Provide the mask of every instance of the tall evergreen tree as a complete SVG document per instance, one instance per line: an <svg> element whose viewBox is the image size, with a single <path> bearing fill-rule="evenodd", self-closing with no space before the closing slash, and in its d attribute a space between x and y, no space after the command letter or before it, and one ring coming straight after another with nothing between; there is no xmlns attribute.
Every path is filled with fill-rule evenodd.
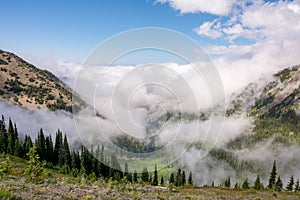
<svg viewBox="0 0 300 200"><path fill-rule="evenodd" d="M186 183L186 177L184 169L182 173L181 185L184 186Z"/></svg>
<svg viewBox="0 0 300 200"><path fill-rule="evenodd" d="M181 184L181 178L182 180L181 175L182 177L181 173L181 169L179 168L176 175L175 185L178 186L182 185Z"/></svg>
<svg viewBox="0 0 300 200"><path fill-rule="evenodd" d="M23 144L24 158L28 159L29 157L28 158L27 154L32 147L33 147L33 143L30 136L29 135L25 135L25 139Z"/></svg>
<svg viewBox="0 0 300 200"><path fill-rule="evenodd" d="M293 175L291 176L286 188L288 191L293 191L294 187L294 179Z"/></svg>
<svg viewBox="0 0 300 200"><path fill-rule="evenodd" d="M163 186L164 186L164 180L163 176L161 176L160 185Z"/></svg>
<svg viewBox="0 0 300 200"><path fill-rule="evenodd" d="M148 167L144 167L142 173L141 178L143 182L149 182L149 174L147 168Z"/></svg>
<svg viewBox="0 0 300 200"><path fill-rule="evenodd" d="M134 169L133 178L133 182L136 183L137 183L138 179L137 175L137 171L135 170Z"/></svg>
<svg viewBox="0 0 300 200"><path fill-rule="evenodd" d="M226 187L230 188L231 185L231 181L229 176L225 181L225 187Z"/></svg>
<svg viewBox="0 0 300 200"><path fill-rule="evenodd" d="M249 189L249 183L247 178L246 178L242 185L242 188L245 189Z"/></svg>
<svg viewBox="0 0 300 200"><path fill-rule="evenodd" d="M300 191L299 180L298 178L295 184L295 192L299 192Z"/></svg>
<svg viewBox="0 0 300 200"><path fill-rule="evenodd" d="M53 155L54 151L53 146L53 142L51 136L52 135L48 136L47 136L45 140L45 158L47 162L53 163Z"/></svg>
<svg viewBox="0 0 300 200"><path fill-rule="evenodd" d="M13 124L11 119L9 119L9 124L7 134L8 132L8 148L7 153L11 154L9 155L14 155L15 143L15 136Z"/></svg>
<svg viewBox="0 0 300 200"><path fill-rule="evenodd" d="M153 181L153 185L156 186L158 185L158 175L157 170L157 166L155 163L155 167Z"/></svg>
<svg viewBox="0 0 300 200"><path fill-rule="evenodd" d="M43 131L43 129L41 128L38 134L38 135L37 139L35 143L36 145L36 149L38 154L41 161L44 160L46 160L46 151L45 146L46 148L45 137Z"/></svg>
<svg viewBox="0 0 300 200"><path fill-rule="evenodd" d="M68 139L67 141L67 137L68 136L64 135L63 150L63 156L64 162L70 169L71 165L71 156L69 148Z"/></svg>
<svg viewBox="0 0 300 200"><path fill-rule="evenodd" d="M254 189L259 190L263 189L263 186L261 182L260 183L260 178L258 174L254 184Z"/></svg>
<svg viewBox="0 0 300 200"><path fill-rule="evenodd" d="M282 191L283 187L283 184L281 179L279 175L275 184L275 190L278 191Z"/></svg>
<svg viewBox="0 0 300 200"><path fill-rule="evenodd" d="M174 183L175 182L174 173L171 173L169 183Z"/></svg>
<svg viewBox="0 0 300 200"><path fill-rule="evenodd" d="M56 165L63 166L64 162L63 145L62 133L59 129L56 134L54 150L53 159L53 164Z"/></svg>
<svg viewBox="0 0 300 200"><path fill-rule="evenodd" d="M22 153L22 148L20 143L19 142L18 130L17 129L16 123L14 123L14 141L15 139L14 144L14 155L17 156L21 155Z"/></svg>
<svg viewBox="0 0 300 200"><path fill-rule="evenodd" d="M0 152L5 153L7 153L8 141L8 134L6 128L4 116L2 114L2 119L0 121Z"/></svg>
<svg viewBox="0 0 300 200"><path fill-rule="evenodd" d="M189 185L193 185L192 172L190 171L188 179L188 183Z"/></svg>
<svg viewBox="0 0 300 200"><path fill-rule="evenodd" d="M276 161L274 160L272 171L271 170L269 181L268 188L271 189L275 186L275 183L277 175Z"/></svg>

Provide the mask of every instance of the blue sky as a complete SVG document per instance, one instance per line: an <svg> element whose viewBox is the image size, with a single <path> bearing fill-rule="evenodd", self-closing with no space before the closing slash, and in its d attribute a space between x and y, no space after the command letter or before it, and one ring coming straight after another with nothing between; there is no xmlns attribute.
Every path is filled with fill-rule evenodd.
<svg viewBox="0 0 300 200"><path fill-rule="evenodd" d="M117 33L135 28L146 27L159 27L172 29L186 34L208 49L213 54L225 54L229 52L237 45L244 49L249 48L254 44L272 41L279 41L276 37L267 33L283 30L290 31L286 24L293 25L294 21L284 21L293 18L298 19L300 5L299 0L292 1L268 0L222 0L221 4L219 0L106 0L99 1L93 0L88 1L70 0L29 0L25 1L12 0L1 2L1 9L0 48L30 58L43 59L49 57L59 60L80 63L94 47L104 40ZM268 18L274 17L266 15L276 11L281 18L274 18L272 24ZM279 30L272 30L274 26ZM278 39L285 39L285 35ZM240 52L236 50L233 54Z"/></svg>
<svg viewBox="0 0 300 200"><path fill-rule="evenodd" d="M78 61L82 59L99 43L112 35L129 29L148 26L170 28L185 33L201 43L205 43L205 41L201 41L200 37L192 30L203 22L215 18L210 14L181 14L171 8L166 4L154 4L154 1L113 0L101 1L84 1L72 0L66 1L57 0L47 1L33 0L25 1L11 0L1 2L1 12L0 14L2 19L0 33L0 45L2 49L19 53L27 53L42 57L53 56L63 60Z"/></svg>

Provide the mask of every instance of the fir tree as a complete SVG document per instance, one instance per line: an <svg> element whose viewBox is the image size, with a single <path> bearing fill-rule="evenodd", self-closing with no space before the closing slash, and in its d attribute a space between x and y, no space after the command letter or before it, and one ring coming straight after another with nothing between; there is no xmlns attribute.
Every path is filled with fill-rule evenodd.
<svg viewBox="0 0 300 200"><path fill-rule="evenodd" d="M24 154L25 152L24 158L28 159L29 157L27 155L28 151L29 153L30 148L34 147L33 146L33 144L30 136L26 135L25 134L25 138L24 142L23 147Z"/></svg>
<svg viewBox="0 0 300 200"><path fill-rule="evenodd" d="M68 141L66 135L64 135L63 150L63 154L64 164L66 164L70 169L71 165L71 155L70 153Z"/></svg>
<svg viewBox="0 0 300 200"><path fill-rule="evenodd" d="M38 134L37 140L36 140L35 144L37 149L36 149L38 154L41 161L46 160L46 148L45 137L43 131L43 129L41 128Z"/></svg>
<svg viewBox="0 0 300 200"><path fill-rule="evenodd" d="M246 178L242 185L242 188L245 189L249 189L249 183L247 178Z"/></svg>
<svg viewBox="0 0 300 200"><path fill-rule="evenodd" d="M258 174L254 184L254 189L259 190L263 189L263 186L261 182L260 183L260 178Z"/></svg>
<svg viewBox="0 0 300 200"><path fill-rule="evenodd" d="M286 188L288 191L293 191L294 187L294 179L293 175L291 176Z"/></svg>
<svg viewBox="0 0 300 200"><path fill-rule="evenodd" d="M230 188L231 185L231 181L229 176L225 181L225 187L226 187Z"/></svg>
<svg viewBox="0 0 300 200"><path fill-rule="evenodd" d="M4 116L2 114L2 119L0 121L0 152L5 153L7 153L8 140L8 136L6 128Z"/></svg>
<svg viewBox="0 0 300 200"><path fill-rule="evenodd" d="M30 149L28 155L29 159L28 166L24 173L25 173L26 179L28 181L32 181L36 183L38 183L42 181L41 176L43 172L43 167L40 161L40 159L38 155L36 150L36 146L35 145L31 148Z"/></svg>
<svg viewBox="0 0 300 200"><path fill-rule="evenodd" d="M13 124L10 118L9 120L9 124L7 133L8 135L8 146L7 146L8 148L7 153L11 155L14 155L15 141L15 136Z"/></svg>
<svg viewBox="0 0 300 200"><path fill-rule="evenodd" d="M54 150L53 159L53 164L56 165L63 166L64 162L63 145L62 133L59 129L56 134Z"/></svg>
<svg viewBox="0 0 300 200"><path fill-rule="evenodd" d="M271 189L275 186L275 183L277 175L276 163L275 159L274 161L272 171L271 170L269 181L268 188Z"/></svg>
<svg viewBox="0 0 300 200"><path fill-rule="evenodd" d="M182 174L181 184L183 187L186 183L186 178L185 171L183 171Z"/></svg>
<svg viewBox="0 0 300 200"><path fill-rule="evenodd" d="M188 183L189 185L193 185L192 172L190 171L188 179Z"/></svg>
<svg viewBox="0 0 300 200"><path fill-rule="evenodd" d="M175 181L174 177L174 173L171 173L169 183L174 183Z"/></svg>
<svg viewBox="0 0 300 200"><path fill-rule="evenodd" d="M157 167L155 163L155 167L153 181L153 185L156 186L158 185L158 180Z"/></svg>
<svg viewBox="0 0 300 200"><path fill-rule="evenodd" d="M164 180L163 176L161 176L160 185L163 186L164 186Z"/></svg>
<svg viewBox="0 0 300 200"><path fill-rule="evenodd" d="M300 191L299 180L298 178L295 184L295 192L299 192Z"/></svg>
<svg viewBox="0 0 300 200"><path fill-rule="evenodd" d="M282 191L283 187L283 184L281 179L279 175L275 184L275 187L276 191Z"/></svg>
<svg viewBox="0 0 300 200"><path fill-rule="evenodd" d="M137 175L137 171L135 170L134 169L133 178L133 182L136 183L137 183L138 179Z"/></svg>
<svg viewBox="0 0 300 200"><path fill-rule="evenodd" d="M148 172L147 167L144 167L143 170L141 178L143 182L148 182L149 180L149 176Z"/></svg>
<svg viewBox="0 0 300 200"><path fill-rule="evenodd" d="M237 181L234 187L236 189L240 189L240 186Z"/></svg>
<svg viewBox="0 0 300 200"><path fill-rule="evenodd" d="M181 184L181 175L182 177L181 173L181 169L179 168L176 175L175 185L178 186L182 185Z"/></svg>

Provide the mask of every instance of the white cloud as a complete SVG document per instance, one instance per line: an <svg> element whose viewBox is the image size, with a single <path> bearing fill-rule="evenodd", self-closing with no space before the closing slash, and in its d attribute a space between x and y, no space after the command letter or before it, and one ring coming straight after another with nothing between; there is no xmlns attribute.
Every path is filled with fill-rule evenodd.
<svg viewBox="0 0 300 200"><path fill-rule="evenodd" d="M204 23L199 27L193 30L199 35L203 35L214 39L218 38L222 36L222 33L218 30L216 29L220 26L218 25L219 24L215 25L215 22L206 22Z"/></svg>
<svg viewBox="0 0 300 200"><path fill-rule="evenodd" d="M176 10L177 10L184 14L185 13L193 13L202 12L214 14L219 15L226 15L230 12L232 7L234 4L235 0L221 0L223 1L217 0L211 0L207 1L201 0L158 0L155 2L164 3L169 3L170 6Z"/></svg>

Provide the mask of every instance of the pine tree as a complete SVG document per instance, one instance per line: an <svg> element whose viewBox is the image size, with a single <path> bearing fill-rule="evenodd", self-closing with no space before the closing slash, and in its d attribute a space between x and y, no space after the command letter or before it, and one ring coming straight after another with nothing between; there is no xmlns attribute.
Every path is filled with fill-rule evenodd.
<svg viewBox="0 0 300 200"><path fill-rule="evenodd" d="M63 156L64 162L70 169L71 165L71 155L70 153L68 141L66 135L64 135L63 150Z"/></svg>
<svg viewBox="0 0 300 200"><path fill-rule="evenodd" d="M153 185L156 186L158 185L158 178L157 167L155 163L155 167L153 181Z"/></svg>
<svg viewBox="0 0 300 200"><path fill-rule="evenodd" d="M4 116L2 114L2 119L0 121L0 152L5 153L7 153L8 141L8 134L6 128Z"/></svg>
<svg viewBox="0 0 300 200"><path fill-rule="evenodd" d="M171 173L169 183L174 183L175 182L174 177L174 173Z"/></svg>
<svg viewBox="0 0 300 200"><path fill-rule="evenodd" d="M46 160L46 151L45 146L46 148L45 137L43 131L43 129L41 128L38 134L37 141L35 142L37 150L37 152L41 161Z"/></svg>
<svg viewBox="0 0 300 200"><path fill-rule="evenodd" d="M282 191L283 187L283 184L281 179L279 175L275 184L275 187L276 191Z"/></svg>
<svg viewBox="0 0 300 200"><path fill-rule="evenodd" d="M298 178L295 184L295 192L299 192L300 191L299 180Z"/></svg>
<svg viewBox="0 0 300 200"><path fill-rule="evenodd" d="M36 150L36 146L35 145L31 148L30 149L28 155L29 159L28 166L24 173L25 173L26 179L28 181L32 181L36 183L38 183L43 180L41 180L41 176L43 172L43 167L39 157Z"/></svg>
<svg viewBox="0 0 300 200"><path fill-rule="evenodd" d="M275 186L275 183L277 175L276 163L275 159L274 161L272 171L271 170L269 181L268 188L271 189Z"/></svg>
<svg viewBox="0 0 300 200"><path fill-rule="evenodd" d="M236 189L240 189L240 186L237 181L234 187Z"/></svg>
<svg viewBox="0 0 300 200"><path fill-rule="evenodd" d="M161 176L160 185L163 186L164 186L164 180L163 176Z"/></svg>
<svg viewBox="0 0 300 200"><path fill-rule="evenodd" d="M245 189L249 189L249 183L247 178L246 178L242 185L242 188Z"/></svg>
<svg viewBox="0 0 300 200"><path fill-rule="evenodd" d="M230 188L231 185L231 181L229 176L225 181L225 187L226 187Z"/></svg>
<svg viewBox="0 0 300 200"><path fill-rule="evenodd" d="M288 191L293 191L294 187L294 179L293 175L291 176L286 188Z"/></svg>
<svg viewBox="0 0 300 200"><path fill-rule="evenodd" d="M190 171L188 179L188 183L189 185L193 185L192 175L192 171L191 173Z"/></svg>
<svg viewBox="0 0 300 200"><path fill-rule="evenodd" d="M263 186L261 182L260 183L260 178L258 174L254 184L254 189L259 190L263 189Z"/></svg>
<svg viewBox="0 0 300 200"><path fill-rule="evenodd" d="M53 159L53 164L56 165L63 166L64 162L64 158L63 155L64 157L63 150L63 144L62 133L59 129L56 134L54 150Z"/></svg>
<svg viewBox="0 0 300 200"><path fill-rule="evenodd" d="M47 136L45 140L45 158L47 162L53 163L53 152L54 154L53 150L54 152L53 146L53 142L51 136L52 135L48 136Z"/></svg>
<svg viewBox="0 0 300 200"><path fill-rule="evenodd" d="M15 140L15 136L13 124L10 118L9 120L9 124L7 134L8 132L8 146L7 146L8 148L7 153L11 155L14 155Z"/></svg>
<svg viewBox="0 0 300 200"><path fill-rule="evenodd" d="M17 156L21 155L22 153L22 148L20 143L19 142L18 130L17 129L16 123L14 123L14 141L15 139L14 143L15 141L14 146L14 155Z"/></svg>
<svg viewBox="0 0 300 200"><path fill-rule="evenodd" d="M143 170L141 178L143 182L148 182L149 180L149 176L148 172L147 167L144 167Z"/></svg>
<svg viewBox="0 0 300 200"><path fill-rule="evenodd" d="M138 171L134 170L133 177L133 182L136 183L138 182L137 172Z"/></svg>
<svg viewBox="0 0 300 200"><path fill-rule="evenodd" d="M181 173L181 169L179 168L177 172L175 183L175 186L180 186L181 184L181 178L182 180L181 175L182 177Z"/></svg>
<svg viewBox="0 0 300 200"><path fill-rule="evenodd" d="M25 138L24 142L23 147L24 154L25 152L24 158L28 159L29 157L27 155L28 151L29 153L30 148L34 147L33 146L33 144L30 136L26 135L25 134Z"/></svg>
<svg viewBox="0 0 300 200"><path fill-rule="evenodd" d="M183 187L186 183L186 178L185 171L183 171L182 174L181 184Z"/></svg>

